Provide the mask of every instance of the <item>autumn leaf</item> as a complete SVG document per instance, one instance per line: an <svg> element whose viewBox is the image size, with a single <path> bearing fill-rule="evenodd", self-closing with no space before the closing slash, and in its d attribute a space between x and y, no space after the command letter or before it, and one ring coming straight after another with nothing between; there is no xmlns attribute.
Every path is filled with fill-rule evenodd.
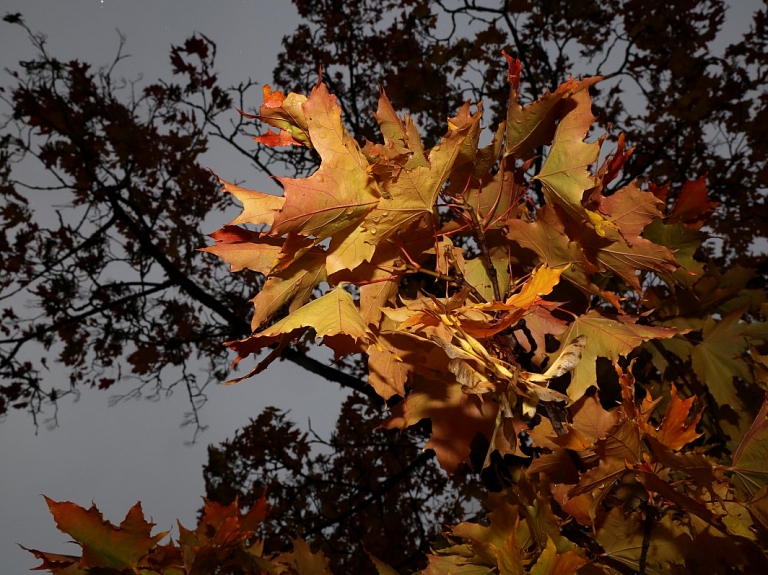
<svg viewBox="0 0 768 575"><path fill-rule="evenodd" d="M83 549L81 565L91 567L137 570L142 564L142 560L168 532L162 532L151 536L153 523L147 522L144 518L140 503L133 506L122 523L117 527L104 520L102 515L94 505L87 510L71 502L56 502L46 497L47 503L59 530L71 536Z"/></svg>
<svg viewBox="0 0 768 575"><path fill-rule="evenodd" d="M20 545L21 548L33 554L38 559L43 560L42 564L32 570L48 570L54 575L88 575L88 570L79 566L81 557L44 552L34 549L29 549Z"/></svg>
<svg viewBox="0 0 768 575"><path fill-rule="evenodd" d="M446 472L453 473L462 462L470 463L469 457L471 444L476 434L481 432L489 441L492 434L498 407L491 402L479 400L476 395L468 395L462 392L461 384L417 378L413 383L413 391L401 402L392 409L392 414L381 426L386 429L404 429L424 419L430 419L432 423L432 434L424 449L433 449L440 465Z"/></svg>
<svg viewBox="0 0 768 575"><path fill-rule="evenodd" d="M363 261L370 261L378 245L399 231L405 231L415 225L427 230L433 229L432 214L436 200L450 174L466 140L479 130L480 111L473 115L469 114L468 102L454 118L450 118L448 132L435 147L429 151L427 165L404 166L396 178L385 180L381 183L381 193L385 196L364 215L364 219L355 226L335 236L330 245L327 265L329 274L344 269L352 269Z"/></svg>
<svg viewBox="0 0 768 575"><path fill-rule="evenodd" d="M300 538L296 538L293 542L294 549L290 552L280 555L274 562L290 567L292 571L298 575L332 575L330 569L329 562L322 552L314 553L313 554L307 542Z"/></svg>
<svg viewBox="0 0 768 575"><path fill-rule="evenodd" d="M671 390L671 399L656 435L657 440L672 450L676 451L702 435L696 432L696 425L700 421L703 411L694 416L691 422L686 424L690 410L696 398L692 397L684 400L679 398L676 386L672 383Z"/></svg>
<svg viewBox="0 0 768 575"><path fill-rule="evenodd" d="M281 239L259 237L261 235L235 226L226 226L209 236L216 241L216 245L200 248L200 251L211 253L218 256L230 265L230 272L236 272L248 269L264 274L269 274L281 254L283 242Z"/></svg>
<svg viewBox="0 0 768 575"><path fill-rule="evenodd" d="M315 288L322 282L326 281L325 252L319 248L313 248L302 255L284 269L274 272L268 277L259 293L251 300L254 306L254 313L251 323L252 330L258 329L285 305L289 303L289 313L294 312L309 301Z"/></svg>
<svg viewBox="0 0 768 575"><path fill-rule="evenodd" d="M519 219L511 219L506 222L508 239L516 243L522 248L531 250L538 256L539 262L553 269L563 269L562 276L579 288L601 296L617 308L620 308L618 300L614 294L600 288L592 282L591 276L599 271L597 263L590 260L579 243L571 239L566 232L565 225L566 215L561 208L546 206L538 211L538 219L530 224Z"/></svg>
<svg viewBox="0 0 768 575"><path fill-rule="evenodd" d="M270 226L273 224L274 214L282 208L285 202L285 198L281 196L269 194L243 188L219 178L220 183L224 186L224 191L231 194L242 203L243 210L239 216L229 223L230 226L246 223L259 225L260 224Z"/></svg>
<svg viewBox="0 0 768 575"><path fill-rule="evenodd" d="M573 428L593 443L599 439L605 438L608 431L614 427L619 421L619 416L617 410L607 410L602 407L598 394L588 396L584 396L577 402L571 405L570 410L573 420L572 424Z"/></svg>
<svg viewBox="0 0 768 575"><path fill-rule="evenodd" d="M271 342L281 334L289 333L302 328L310 327L314 329L317 337L331 337L339 335L346 335L356 340L369 341L371 333L363 321L357 308L350 294L340 286L321 297L308 303L266 329L253 335L250 339L261 339Z"/></svg>
<svg viewBox="0 0 768 575"><path fill-rule="evenodd" d="M607 228L600 234L588 227L582 226L571 240L577 242L588 260L599 270L612 272L638 293L642 292L638 276L640 271L649 271L661 274L670 274L677 270L678 265L671 251L665 246L656 244L642 237L634 237L631 246L617 230Z"/></svg>
<svg viewBox="0 0 768 575"><path fill-rule="evenodd" d="M691 228L695 229L699 229L704 225L711 214L720 204L717 202L709 202L707 197L706 182L706 176L699 179L687 182L683 185L682 190L676 201L668 218L668 223L673 224L678 223L682 223Z"/></svg>
<svg viewBox="0 0 768 575"><path fill-rule="evenodd" d="M250 118L257 118L281 131L276 135L270 130L266 135L257 137L256 141L266 145L283 145L292 144L308 146L312 146L307 119L303 107L307 100L305 96L294 93L290 93L287 97L281 91L272 91L269 85L264 85L263 90L263 96L264 100L258 115L254 116L240 112L244 116Z"/></svg>
<svg viewBox="0 0 768 575"><path fill-rule="evenodd" d="M617 146L616 150L606 157L602 165L596 174L601 184L600 188L596 189L602 196L602 190L611 182L617 178L629 158L633 153L636 148L625 149L625 142L626 138L625 133L621 132L618 137Z"/></svg>
<svg viewBox="0 0 768 575"><path fill-rule="evenodd" d="M358 344L364 345L371 341L373 337L362 318L350 294L341 287L337 288L317 299L310 302L296 310L283 319L243 340L228 342L229 347L239 353L236 363L287 336L309 328L314 330L317 338L324 338L325 343L341 355L348 353ZM238 382L251 376L248 375L226 382L230 384Z"/></svg>
<svg viewBox="0 0 768 575"><path fill-rule="evenodd" d="M577 336L585 335L588 342L582 353L582 360L574 369L568 391L569 397L574 401L582 397L589 387L597 385L596 362L600 356L616 362L620 357L625 357L642 343L649 340L671 338L687 331L664 327L637 324L637 319L626 315L611 317L604 316L594 309L575 319L561 338L561 342L570 341Z"/></svg>
<svg viewBox="0 0 768 575"><path fill-rule="evenodd" d="M642 550L644 537L644 526L639 513L624 514L619 508L614 508L607 515L601 526L597 529L596 538L605 551L605 556L614 559L635 570L639 570L639 562ZM683 563L688 552L692 550L691 537L682 523L675 521L673 514L666 514L655 524L651 530L647 559L646 572L658 575L665 575L673 571L672 565Z"/></svg>
<svg viewBox="0 0 768 575"><path fill-rule="evenodd" d="M524 175L533 163L533 158L516 167L513 156L501 157L501 168L494 173L491 169L500 152L493 143L500 142L502 135L497 133L492 144L487 148L479 150L475 159L474 172L470 176L470 183L474 182L473 178L477 178L477 183L466 190L466 179L458 179L452 183L446 193L453 196L462 196L467 205L474 210L483 226L488 230L501 229L509 215L526 192L530 184ZM458 226L458 222L446 224L442 231L448 232Z"/></svg>
<svg viewBox="0 0 768 575"><path fill-rule="evenodd" d="M542 182L544 197L548 205L559 204L575 221L585 223L590 222L598 234L602 235L602 226L614 226L598 214L583 207L584 193L596 186L596 180L587 168L598 160L600 146L599 142L585 143L584 140L595 118L591 110L591 100L587 89L589 85L596 83L601 78L591 78L583 81L583 88L571 94L565 103L562 116L556 130L549 153L539 173L534 177Z"/></svg>
<svg viewBox="0 0 768 575"><path fill-rule="evenodd" d="M478 257L465 261L463 275L464 279L473 286L486 302L492 302L495 298L493 282L488 272L488 269L483 258ZM497 250L494 255L498 257L492 257L491 262L496 272L497 283L502 294L506 293L510 282L510 277L508 269L508 259L505 254L502 259L502 254Z"/></svg>
<svg viewBox="0 0 768 575"><path fill-rule="evenodd" d="M741 356L748 349L749 343L746 331L747 325L740 321L745 309L739 308L718 321L711 317L706 318L702 332L702 341L690 349L693 370L700 381L705 384L718 402L722 405L738 405L739 401L733 379L738 378L752 382L752 375L747 364Z"/></svg>
<svg viewBox="0 0 768 575"><path fill-rule="evenodd" d="M530 571L530 575L571 575L576 573L578 569L587 564L587 560L581 557L574 551L568 551L559 555L557 549L552 539L548 537L546 547Z"/></svg>
<svg viewBox="0 0 768 575"><path fill-rule="evenodd" d="M472 522L463 522L450 528L451 535L462 538L470 544L472 552L472 561L479 564L494 565L499 557L504 555L504 549L510 550L519 549L519 544L524 544L531 533L526 521L521 521L519 510L517 506L502 500L488 513L488 525L483 525Z"/></svg>
<svg viewBox="0 0 768 575"><path fill-rule="evenodd" d="M505 153L526 159L533 154L536 148L550 143L555 133L556 120L569 103L569 99L574 98L576 94L587 92L588 88L598 82L601 78L589 78L581 81L570 80L558 87L554 93L547 93L536 101L523 108L516 100L511 102L508 111L506 123L506 146Z"/></svg>
<svg viewBox="0 0 768 575"><path fill-rule="evenodd" d="M542 297L551 293L555 286L559 283L561 275L565 269L565 266L558 267L554 268L543 265L533 270L529 279L522 283L522 286L518 292L512 295L503 303L496 302L480 306L480 309L495 310L504 310L521 309L526 310L540 301Z"/></svg>
<svg viewBox="0 0 768 575"><path fill-rule="evenodd" d="M614 224L628 244L633 245L643 231L650 223L661 219L663 215L661 211L663 203L649 191L643 191L633 183L630 184L607 197L601 197L598 209L608 220Z"/></svg>
<svg viewBox="0 0 768 575"><path fill-rule="evenodd" d="M387 162L400 160L398 170L392 165L390 174L396 178L399 173L399 168L405 167L412 168L418 166L427 166L428 162L425 155L421 140L415 125L410 116L406 115L404 122L398 116L384 90L381 88L377 111L374 115L384 138L385 146L373 145L370 149Z"/></svg>
<svg viewBox="0 0 768 575"><path fill-rule="evenodd" d="M666 224L659 220L655 220L645 227L643 234L645 238L656 244L664 246L673 252L675 260L681 267L672 273L672 277L676 283L689 288L704 275L705 265L695 259L695 255L706 237L704 233L690 228L682 224ZM660 277L668 277L667 273L661 272Z"/></svg>
<svg viewBox="0 0 768 575"><path fill-rule="evenodd" d="M413 370L412 362L419 361L415 356L419 351L414 352L411 338L394 334L389 334L379 337L379 345L370 346L368 350L368 384L373 387L377 394L387 401L394 395L405 396L406 390L405 386L408 378ZM390 326L387 320L383 325L385 329Z"/></svg>
<svg viewBox="0 0 768 575"><path fill-rule="evenodd" d="M284 187L285 203L275 215L270 235L277 236L292 232L322 240L348 227L359 223L365 215L377 205L381 195L376 184L368 171L368 162L355 141L348 133L341 122L341 110L335 98L329 94L325 85L321 83L314 88L309 98L302 106L312 144L322 159L321 167L307 179L279 178Z"/></svg>
<svg viewBox="0 0 768 575"><path fill-rule="evenodd" d="M766 398L754 421L734 452L730 469L733 473L732 482L740 491L752 498L760 489L768 483L768 398Z"/></svg>

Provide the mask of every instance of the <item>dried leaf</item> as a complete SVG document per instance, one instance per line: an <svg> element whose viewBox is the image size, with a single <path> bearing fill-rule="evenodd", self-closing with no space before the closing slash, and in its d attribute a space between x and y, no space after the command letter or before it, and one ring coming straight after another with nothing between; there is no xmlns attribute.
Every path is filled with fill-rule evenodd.
<svg viewBox="0 0 768 575"><path fill-rule="evenodd" d="M583 352L586 347L588 339L586 335L582 334L576 337L567 345L563 348L559 356L545 372L544 374L528 374L527 381L535 383L546 383L553 379L557 378L575 369L581 361Z"/></svg>

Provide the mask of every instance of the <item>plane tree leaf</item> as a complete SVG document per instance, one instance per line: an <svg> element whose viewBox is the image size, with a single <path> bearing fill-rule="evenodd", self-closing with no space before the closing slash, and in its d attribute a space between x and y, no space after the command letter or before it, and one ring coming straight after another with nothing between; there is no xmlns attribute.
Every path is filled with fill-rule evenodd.
<svg viewBox="0 0 768 575"><path fill-rule="evenodd" d="M672 282L689 288L704 275L705 267L703 263L696 260L695 255L706 237L704 233L686 226L680 223L674 224L666 224L659 219L652 222L645 227L643 235L647 239L656 244L664 246L670 250L681 267L672 273ZM661 277L668 277L668 273L660 273Z"/></svg>
<svg viewBox="0 0 768 575"><path fill-rule="evenodd" d="M235 272L248 269L267 275L272 270L282 252L283 241L275 238L266 238L257 233L235 226L226 226L209 236L216 241L215 245L203 248L199 250L216 255L230 264L230 271Z"/></svg>
<svg viewBox="0 0 768 575"><path fill-rule="evenodd" d="M423 230L431 230L435 225L432 219L434 205L458 158L466 141L479 131L480 111L471 116L468 102L456 117L449 119L449 130L436 146L429 151L424 163L418 162L413 165L405 164L397 175L380 183L382 197L357 225L335 236L331 242L328 258L328 273L344 269L352 269L364 261L370 261L378 245L396 233L405 231L412 227L419 227Z"/></svg>
<svg viewBox="0 0 768 575"><path fill-rule="evenodd" d="M671 400L667 408L660 426L657 431L656 439L673 451L679 450L702 435L696 431L696 426L702 417L701 411L688 422L690 410L695 400L695 396L684 400L679 398L677 388L672 384L671 389Z"/></svg>
<svg viewBox="0 0 768 575"><path fill-rule="evenodd" d="M596 538L605 551L605 555L616 560L634 570L639 568L645 533L643 522L639 513L624 514L619 508L611 510L602 526L597 531ZM646 572L661 575L669 572L672 565L684 563L686 555L692 550L692 538L683 525L679 523L670 515L666 515L651 529L649 547L647 554Z"/></svg>
<svg viewBox="0 0 768 575"><path fill-rule="evenodd" d="M566 216L561 208L546 206L538 211L536 222L527 222L517 219L507 220L507 238L523 248L528 249L535 253L538 261L550 268L564 268L563 277L581 289L599 295L617 307L621 307L614 294L602 289L594 283L592 277L600 271L597 263L590 260L581 245L570 237L566 231Z"/></svg>
<svg viewBox="0 0 768 575"><path fill-rule="evenodd" d="M557 125L556 121L576 94L587 92L588 88L598 82L601 78L590 78L579 81L571 79L561 85L552 93L548 92L538 100L524 107L518 103L515 90L509 107L506 122L506 153L522 158L528 158L540 146L549 145L552 140Z"/></svg>
<svg viewBox="0 0 768 575"><path fill-rule="evenodd" d="M580 568L588 563L587 559L581 557L574 551L568 551L564 553L558 553L555 545L552 539L548 538L546 547L530 571L530 575L569 575L577 572Z"/></svg>
<svg viewBox="0 0 768 575"><path fill-rule="evenodd" d="M319 284L327 279L325 263L325 252L318 248L311 248L287 267L271 273L260 291L252 300L254 307L254 313L251 324L253 330L257 329L271 318L284 306L288 304L290 312L294 312L310 300L314 290Z"/></svg>
<svg viewBox="0 0 768 575"><path fill-rule="evenodd" d="M663 202L650 191L640 189L635 183L631 183L607 197L599 196L598 211L604 215L618 230L627 242L631 245L638 240L645 227L655 221L661 221Z"/></svg>
<svg viewBox="0 0 768 575"><path fill-rule="evenodd" d="M704 224L708 218L719 205L719 203L709 201L707 196L706 181L705 176L698 179L686 182L683 186L680 194L677 199L669 216L668 223L672 224L681 223L693 229L700 229Z"/></svg>
<svg viewBox="0 0 768 575"><path fill-rule="evenodd" d="M748 382L752 382L752 375L748 365L742 356L749 347L748 324L742 323L741 318L744 312L744 308L735 311L719 320L709 317L705 320L702 332L702 341L690 349L693 370L701 382L706 384L713 395L723 405L738 405L734 377Z"/></svg>
<svg viewBox="0 0 768 575"><path fill-rule="evenodd" d="M596 178L589 172L589 167L598 160L600 144L596 142L588 143L584 141L591 126L595 119L591 109L591 101L588 90L582 89L570 95L564 104L564 108L561 119L556 129L549 153L540 171L535 177L542 182L544 197L548 205L560 205L575 221L591 222L597 229L599 234L602 225L610 225L598 214L585 208L582 203L586 191L590 190L596 186ZM600 78L590 78L583 87L596 83Z"/></svg>

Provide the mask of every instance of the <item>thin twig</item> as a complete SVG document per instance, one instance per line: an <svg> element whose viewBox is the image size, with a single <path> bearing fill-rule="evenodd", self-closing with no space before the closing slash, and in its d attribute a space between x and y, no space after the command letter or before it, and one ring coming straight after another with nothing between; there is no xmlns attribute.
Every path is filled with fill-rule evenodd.
<svg viewBox="0 0 768 575"><path fill-rule="evenodd" d="M501 294L498 279L497 272L493 264L487 244L483 227L479 220L476 212L470 203L465 203L464 207L466 211L470 216L472 225L473 233L481 251L481 255L493 288L494 294L495 301L501 301Z"/></svg>

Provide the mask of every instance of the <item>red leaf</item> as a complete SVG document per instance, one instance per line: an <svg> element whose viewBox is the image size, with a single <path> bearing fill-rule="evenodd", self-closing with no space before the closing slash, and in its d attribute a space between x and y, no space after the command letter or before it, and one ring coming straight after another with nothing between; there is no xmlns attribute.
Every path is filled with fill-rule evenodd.
<svg viewBox="0 0 768 575"><path fill-rule="evenodd" d="M720 204L717 202L709 202L707 199L706 182L706 175L696 180L688 182L683 185L682 191L675 204L673 209L668 218L668 223L675 223L682 222L692 228L697 229L701 228L715 209Z"/></svg>

